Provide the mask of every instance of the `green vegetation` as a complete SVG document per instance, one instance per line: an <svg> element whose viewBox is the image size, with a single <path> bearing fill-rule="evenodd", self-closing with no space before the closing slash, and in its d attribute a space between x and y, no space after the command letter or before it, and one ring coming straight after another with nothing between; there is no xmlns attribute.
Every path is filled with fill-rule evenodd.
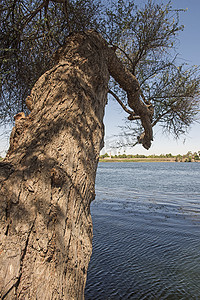
<svg viewBox="0 0 200 300"><path fill-rule="evenodd" d="M190 150L185 156L184 154L181 158L180 156L180 161L186 162L199 161L200 161L200 151L192 153Z"/></svg>
<svg viewBox="0 0 200 300"><path fill-rule="evenodd" d="M111 161L114 161L123 159L123 161L131 161L131 159L135 161L144 160L146 159L154 161L160 161L164 160L168 161L171 160L177 162L187 162L200 161L200 151L192 153L190 150L187 154L183 155L180 154L176 155L172 155L171 153L167 154L162 154L158 155L152 154L154 155L149 155L147 156L138 154L134 155L131 154L127 155L125 153L121 155L115 155L110 157L107 152L105 154L100 156L100 160L102 160L110 158Z"/></svg>
<svg viewBox="0 0 200 300"><path fill-rule="evenodd" d="M104 153L106 154L100 156L100 158L105 159L103 158L108 158L109 157L108 153Z"/></svg>

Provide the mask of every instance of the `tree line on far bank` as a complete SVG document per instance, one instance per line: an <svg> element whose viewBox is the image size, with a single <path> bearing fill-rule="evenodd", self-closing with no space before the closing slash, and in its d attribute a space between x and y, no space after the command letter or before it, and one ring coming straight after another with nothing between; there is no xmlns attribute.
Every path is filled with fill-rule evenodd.
<svg viewBox="0 0 200 300"><path fill-rule="evenodd" d="M175 161L189 162L196 161L200 160L200 151L192 153L193 152L189 151L187 152L189 153L182 155L181 154L175 155L170 154L172 153L166 154L154 155L156 154L145 156L147 155L135 154L137 155L130 154L128 155L124 153L125 154L111 155L111 156L107 153L100 155L100 159L109 158L125 158L129 159L134 158L160 158L158 159L166 158L170 158L175 159ZM0 160L2 160L3 159L0 155Z"/></svg>
<svg viewBox="0 0 200 300"><path fill-rule="evenodd" d="M100 159L108 158L119 159L132 159L130 158L138 159L142 158L142 159L146 158L150 158L154 159L158 158L159 159L163 159L170 158L175 160L176 161L185 162L200 161L200 151L195 152L193 153L190 151L189 150L186 154L182 155L181 154L175 155L170 154L172 153L156 155L155 154L146 156L147 155L135 154L137 155L129 154L127 155L126 153L115 155L110 155L107 153L100 155Z"/></svg>

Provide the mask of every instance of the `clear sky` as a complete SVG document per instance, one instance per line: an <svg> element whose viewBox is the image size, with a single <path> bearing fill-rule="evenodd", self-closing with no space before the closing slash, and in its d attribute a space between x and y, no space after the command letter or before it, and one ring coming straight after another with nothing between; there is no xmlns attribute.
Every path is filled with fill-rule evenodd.
<svg viewBox="0 0 200 300"><path fill-rule="evenodd" d="M179 47L178 51L183 59L188 63L192 65L200 65L200 19L199 15L200 9L200 0L173 0L172 3L174 8L188 8L187 12L181 13L180 24L183 24L185 27L184 31L179 34ZM140 144L130 149L120 149L121 153L125 151L128 153L149 155L150 154L164 154L169 153L176 154L180 153L183 154L189 151L195 152L196 151L200 151L200 124L197 123L192 126L188 134L177 141L170 136L166 136L162 134L162 130L158 127L154 127L154 140L151 148L147 152ZM105 139L107 148L102 151L109 151L109 143L110 139L113 139L113 136L120 132L119 126L124 124L124 119L126 115L118 104L113 100L110 99L106 108L105 123L106 134ZM0 135L0 155L4 156L7 148L9 139ZM145 3L145 0L141 1L137 0L136 3ZM168 1L158 1L161 2L168 3Z"/></svg>
<svg viewBox="0 0 200 300"><path fill-rule="evenodd" d="M200 19L199 15L200 9L200 0L173 0L172 4L174 8L181 8L185 9L188 8L187 12L181 12L180 24L185 25L184 31L179 34L178 52L180 57L184 59L185 62L192 65L200 65ZM162 129L158 126L154 128L154 140L150 149L146 151L140 144L130 149L126 148L122 148L119 152L124 153L124 149L127 153L151 155L152 154L162 154L171 153L175 155L178 154L184 154L191 150L193 152L200 151L200 124L197 123L192 125L187 135L182 137L177 141L171 136L167 136L162 133ZM110 145L109 141L113 139L113 136L120 132L119 125L123 125L126 114L122 110L120 106L113 100L109 98L108 104L106 108L105 121L106 134L105 143L105 147L102 151L102 153L106 152L110 152ZM138 0L137 3L145 3L145 1L140 1ZM168 1L160 1L158 2L168 3ZM116 153L116 151L112 151L112 155Z"/></svg>

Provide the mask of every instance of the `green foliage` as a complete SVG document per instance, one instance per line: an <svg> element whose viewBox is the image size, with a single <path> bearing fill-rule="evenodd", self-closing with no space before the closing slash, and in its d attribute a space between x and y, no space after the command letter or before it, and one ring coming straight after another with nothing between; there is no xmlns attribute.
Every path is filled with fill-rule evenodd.
<svg viewBox="0 0 200 300"><path fill-rule="evenodd" d="M146 156L145 155L137 154L136 155L130 154L126 155L125 153L121 155L122 154L111 156L111 159L128 159L125 161L128 161L132 159L142 159L146 158L153 159L168 159L170 158L176 161L177 162L186 162L199 161L200 159L200 151L192 153L190 150L187 154L183 155L179 154L175 156L170 153L166 154L155 155L155 154L150 155ZM108 158L109 156L107 153L105 154L100 156L100 158Z"/></svg>
<svg viewBox="0 0 200 300"><path fill-rule="evenodd" d="M183 160L183 156L179 154L176 156L176 162L182 162Z"/></svg>
<svg viewBox="0 0 200 300"><path fill-rule="evenodd" d="M106 158L111 157L107 154L109 153L105 153L105 154L100 156L100 158Z"/></svg>
<svg viewBox="0 0 200 300"><path fill-rule="evenodd" d="M127 158L127 155L125 154L121 154L123 155L118 155L118 158Z"/></svg>
<svg viewBox="0 0 200 300"><path fill-rule="evenodd" d="M136 158L146 158L148 156L142 155L137 154L132 157Z"/></svg>

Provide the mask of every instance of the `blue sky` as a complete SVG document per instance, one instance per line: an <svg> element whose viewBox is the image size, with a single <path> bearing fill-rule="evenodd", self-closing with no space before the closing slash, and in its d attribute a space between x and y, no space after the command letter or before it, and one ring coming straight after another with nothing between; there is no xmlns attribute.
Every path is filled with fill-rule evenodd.
<svg viewBox="0 0 200 300"><path fill-rule="evenodd" d="M181 8L185 9L188 8L187 12L181 13L180 24L185 25L184 31L179 34L178 52L180 57L183 58L186 63L193 65L200 65L200 19L199 15L200 9L200 0L173 0L172 4L174 8ZM192 125L187 135L182 137L178 140L176 140L171 136L167 136L162 133L162 129L158 126L154 128L154 140L150 149L146 151L140 144L130 149L126 148L123 148L119 151L128 153L149 155L152 154L171 153L175 155L178 154L184 154L191 150L193 152L200 151L200 124L197 123ZM106 130L106 135L105 142L109 141L112 136L120 132L119 125L123 125L124 119L126 115L115 101L109 98L109 102L106 108L106 112L104 121ZM102 152L109 152L110 148L108 142ZM145 1L140 1L138 0L137 3L145 3ZM160 1L164 3L168 3L168 1Z"/></svg>
<svg viewBox="0 0 200 300"><path fill-rule="evenodd" d="M179 34L179 46L178 51L183 59L188 63L192 65L200 65L200 19L199 15L200 9L200 0L174 0L172 3L174 8L188 8L187 12L181 13L180 24L183 24L185 27L184 31ZM123 152L137 154L146 154L144 155L167 153L177 154L179 153L183 154L189 151L195 152L196 151L200 151L200 124L194 124L189 131L187 135L179 139L178 141L174 140L172 136L167 136L162 134L162 130L158 127L154 127L154 140L151 147L147 152L140 144L130 149L121 149L121 154ZM106 132L105 142L110 138L120 132L119 126L124 124L124 119L126 115L115 101L109 99L109 102L106 108L106 112L104 120ZM8 147L9 138L7 138L0 136L0 155L5 155L5 151ZM102 152L109 151L109 146L107 142L107 148ZM145 3L145 0L141 1L137 0L136 3ZM168 1L158 1L161 2L168 3Z"/></svg>

